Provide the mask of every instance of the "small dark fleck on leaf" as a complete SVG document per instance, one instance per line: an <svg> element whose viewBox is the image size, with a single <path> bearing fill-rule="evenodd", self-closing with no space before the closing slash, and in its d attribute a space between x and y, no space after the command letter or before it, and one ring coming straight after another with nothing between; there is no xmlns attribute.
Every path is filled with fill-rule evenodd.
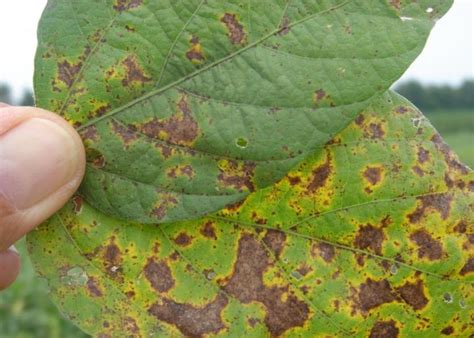
<svg viewBox="0 0 474 338"><path fill-rule="evenodd" d="M470 257L466 263L463 267L460 272L460 274L464 276L465 275L474 272L474 257Z"/></svg>
<svg viewBox="0 0 474 338"><path fill-rule="evenodd" d="M207 221L203 226L200 231L203 236L209 239L217 240L217 236L215 230L214 223L210 221Z"/></svg>
<svg viewBox="0 0 474 338"><path fill-rule="evenodd" d="M307 188L310 193L313 193L324 186L329 178L332 170L331 159L329 152L326 157L326 161L322 164L313 170L312 175L312 179Z"/></svg>
<svg viewBox="0 0 474 338"><path fill-rule="evenodd" d="M448 326L441 330L441 333L444 335L450 335L454 333L454 328L452 326Z"/></svg>
<svg viewBox="0 0 474 338"><path fill-rule="evenodd" d="M191 244L192 243L192 239L187 233L183 232L181 232L174 240L177 245L182 246L187 246Z"/></svg>

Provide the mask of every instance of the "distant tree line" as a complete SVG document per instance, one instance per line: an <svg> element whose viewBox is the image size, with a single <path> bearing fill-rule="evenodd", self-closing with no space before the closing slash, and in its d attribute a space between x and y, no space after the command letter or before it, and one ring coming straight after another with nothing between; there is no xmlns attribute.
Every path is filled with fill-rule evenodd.
<svg viewBox="0 0 474 338"><path fill-rule="evenodd" d="M394 89L399 93L408 99L419 108L427 112L438 110L474 110L474 79L466 80L459 86L455 87L448 85L424 85L416 81L411 81L400 84Z"/></svg>
<svg viewBox="0 0 474 338"><path fill-rule="evenodd" d="M32 91L28 89L23 91L23 93L20 98L21 99L16 100L13 98L12 91L9 85L0 83L0 102L1 102L13 105L26 106L33 106L34 104L34 100Z"/></svg>

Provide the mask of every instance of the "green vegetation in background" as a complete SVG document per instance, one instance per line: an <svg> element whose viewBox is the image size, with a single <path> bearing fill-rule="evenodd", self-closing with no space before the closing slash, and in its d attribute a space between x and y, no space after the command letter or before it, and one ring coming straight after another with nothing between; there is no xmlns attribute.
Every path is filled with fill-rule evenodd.
<svg viewBox="0 0 474 338"><path fill-rule="evenodd" d="M474 107L474 79L470 79L465 81L460 85L456 87L445 85L424 85L416 81L409 81L395 87L395 90L410 101L424 112L441 110L450 112L451 111L457 111L468 110L472 111Z"/></svg>
<svg viewBox="0 0 474 338"><path fill-rule="evenodd" d="M36 277L34 270L27 255L25 241L21 240L17 245L17 247L22 256L22 267L20 275L18 279L13 286L6 290L0 292L0 338L29 338L44 337L53 338L72 337L76 338L87 337L84 333L74 326L61 315L56 307L50 300L48 295L46 282Z"/></svg>
<svg viewBox="0 0 474 338"><path fill-rule="evenodd" d="M453 110L442 110L431 112L426 113L426 116L435 127L441 135L445 136L449 134L454 134L458 133L469 132L474 133L474 107L470 110L457 111Z"/></svg>
<svg viewBox="0 0 474 338"><path fill-rule="evenodd" d="M461 160L471 168L474 168L474 106L469 110L458 111L454 110L442 110L426 113L427 117L433 125L443 137L446 142L455 150Z"/></svg>
<svg viewBox="0 0 474 338"><path fill-rule="evenodd" d="M13 98L11 87L6 84L4 84L0 83L0 102L6 103L9 104L15 104L21 106L33 106L34 104L34 99L32 91L29 89L24 90L20 99L16 101Z"/></svg>
<svg viewBox="0 0 474 338"><path fill-rule="evenodd" d="M423 112L445 140L459 156L461 160L470 167L474 169L474 79L467 79L458 86L455 87L447 85L424 85L417 81L409 81L396 86L395 90L416 105Z"/></svg>

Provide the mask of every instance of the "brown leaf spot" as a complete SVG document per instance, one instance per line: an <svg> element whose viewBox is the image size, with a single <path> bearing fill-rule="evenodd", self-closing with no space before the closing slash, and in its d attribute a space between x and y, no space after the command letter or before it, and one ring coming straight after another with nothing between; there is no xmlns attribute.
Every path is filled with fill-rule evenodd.
<svg viewBox="0 0 474 338"><path fill-rule="evenodd" d="M445 193L438 194L434 194L418 197L417 199L420 203L414 212L408 215L408 218L411 223L417 223L421 220L428 210L434 210L438 212L441 216L441 218L445 220L449 215L451 207L452 198L453 197Z"/></svg>
<svg viewBox="0 0 474 338"><path fill-rule="evenodd" d="M406 282L403 286L396 289L401 298L409 305L415 310L420 310L424 308L428 304L428 300L424 292L424 287L422 282L423 281L419 280L415 283Z"/></svg>
<svg viewBox="0 0 474 338"><path fill-rule="evenodd" d="M82 62L79 62L75 64L69 62L69 61L66 60L59 63L58 64L58 79L67 85L69 89L73 84L77 74L79 73L82 67Z"/></svg>
<svg viewBox="0 0 474 338"><path fill-rule="evenodd" d="M375 281L369 278L368 278L365 283L361 284L359 290L358 297L355 302L362 312L366 313L372 309L380 306L380 305L394 301L396 298L393 293L393 291L388 281L384 279L379 281Z"/></svg>
<svg viewBox="0 0 474 338"><path fill-rule="evenodd" d="M138 139L138 135L134 132L133 133L133 129L125 127L125 126L115 120L112 120L111 125L112 125L112 129L115 134L120 137L120 138L126 146Z"/></svg>
<svg viewBox="0 0 474 338"><path fill-rule="evenodd" d="M315 101L319 101L323 99L326 95L326 93L323 89L319 89L315 91Z"/></svg>
<svg viewBox="0 0 474 338"><path fill-rule="evenodd" d="M185 176L189 178L190 180L194 175L194 171L192 166L190 165L186 165L182 166L171 167L167 173L167 176L171 178L176 178L180 176Z"/></svg>
<svg viewBox="0 0 474 338"><path fill-rule="evenodd" d="M96 126L94 125L90 125L81 131L80 134L82 138L85 142L88 141L90 141L95 142L99 140L99 137Z"/></svg>
<svg viewBox="0 0 474 338"><path fill-rule="evenodd" d="M267 224L268 220L266 218L260 217L258 216L257 212L253 211L251 217L253 221L257 224L258 224L262 225Z"/></svg>
<svg viewBox="0 0 474 338"><path fill-rule="evenodd" d="M135 83L143 85L148 82L152 81L152 79L144 74L145 73L134 56L128 56L122 63L125 68L126 72L125 73L125 77L122 81L123 86L127 87L132 84Z"/></svg>
<svg viewBox="0 0 474 338"><path fill-rule="evenodd" d="M335 256L335 250L334 246L327 243L320 242L322 243L318 243L317 247L321 258L328 263L332 262Z"/></svg>
<svg viewBox="0 0 474 338"><path fill-rule="evenodd" d="M88 281L87 282L87 288L89 292L92 297L102 297L103 295L102 291L99 288L96 279L93 277L89 277Z"/></svg>
<svg viewBox="0 0 474 338"><path fill-rule="evenodd" d="M122 268L121 267L123 259L122 258L122 254L120 249L115 242L115 237L112 237L110 242L104 249L102 257L103 259L103 263L108 275L112 278L122 281L123 277L121 276L122 272Z"/></svg>
<svg viewBox="0 0 474 338"><path fill-rule="evenodd" d="M265 235L263 239L263 241L267 247L271 250L276 257L280 256L285 246L286 239L286 235L282 232L277 230L268 230Z"/></svg>
<svg viewBox="0 0 474 338"><path fill-rule="evenodd" d="M305 264L304 264L297 269L296 270L301 276L305 276L312 271L314 270L309 266Z"/></svg>
<svg viewBox="0 0 474 338"><path fill-rule="evenodd" d="M430 160L430 155L429 151L423 148L424 147L419 147L417 154L418 160L418 162L422 164Z"/></svg>
<svg viewBox="0 0 474 338"><path fill-rule="evenodd" d="M216 334L225 327L221 317L221 313L228 303L227 297L220 293L213 301L202 307L195 307L191 305L182 303L178 303L172 300L164 298L163 300L152 305L147 311L159 320L175 325L186 337L202 337L205 335Z"/></svg>
<svg viewBox="0 0 474 338"><path fill-rule="evenodd" d="M284 16L282 21L281 21L278 33L281 36L287 35L289 33L290 29L290 21L288 16Z"/></svg>
<svg viewBox="0 0 474 338"><path fill-rule="evenodd" d="M136 319L134 319L130 317L125 317L124 320L124 327L126 331L131 333L134 334L138 334L139 332L139 328L135 320Z"/></svg>
<svg viewBox="0 0 474 338"><path fill-rule="evenodd" d="M113 7L115 10L120 12L134 8L139 7L143 2L143 0L116 0L116 1Z"/></svg>
<svg viewBox="0 0 474 338"><path fill-rule="evenodd" d="M229 39L232 44L242 44L245 42L246 36L245 31L244 33L243 27L239 22L236 15L235 14L225 13L221 20L226 26L228 30L228 35Z"/></svg>
<svg viewBox="0 0 474 338"><path fill-rule="evenodd" d="M153 288L158 292L166 292L174 286L175 282L172 275L171 271L167 264L163 261L156 262L154 259L149 259L143 270L146 278L150 283Z"/></svg>
<svg viewBox="0 0 474 338"><path fill-rule="evenodd" d="M239 209L241 209L243 205L244 205L246 200L244 199L241 200L231 204L227 205L225 209L226 210L230 212L235 213L239 212Z"/></svg>
<svg viewBox="0 0 474 338"><path fill-rule="evenodd" d="M404 113L408 112L408 108L402 106L398 106L400 107L397 107L395 111L397 112L395 113L402 114L406 114ZM398 1L398 2L401 0L391 0L394 1Z"/></svg>
<svg viewBox="0 0 474 338"><path fill-rule="evenodd" d="M265 250L254 237L248 234L244 234L239 241L237 257L232 276L224 287L225 291L235 297L243 303L247 304L254 301L262 303L266 309L266 313L264 321L272 336L279 336L289 329L294 327L303 326L309 316L309 309L306 303L300 300L294 295L288 292L289 286L283 287L275 286L269 287L264 284L263 279L263 273L271 264L270 260ZM283 294L289 294L283 302L282 298Z"/></svg>
<svg viewBox="0 0 474 338"><path fill-rule="evenodd" d="M241 164L236 161L232 160L228 160L225 168L219 168L220 172L218 176L218 180L224 187L228 187L233 188L240 191L254 191L255 189L252 179L254 174L255 167L256 167L255 163L250 162L246 162Z"/></svg>
<svg viewBox="0 0 474 338"><path fill-rule="evenodd" d="M167 141L174 144L181 145L189 145L193 143L198 136L199 132L199 127L194 118L186 98L184 95L177 104L177 113L166 119L160 119L154 118L150 121L135 127L142 133L148 136L148 137Z"/></svg>
<svg viewBox="0 0 474 338"><path fill-rule="evenodd" d="M391 320L389 321L377 321L373 327L372 328L370 333L369 338L397 338L399 334L399 330L396 325L395 321Z"/></svg>
<svg viewBox="0 0 474 338"><path fill-rule="evenodd" d="M332 171L331 158L329 152L326 157L326 161L312 171L312 178L310 183L308 184L307 189L310 193L313 193L324 186L329 178Z"/></svg>
<svg viewBox="0 0 474 338"><path fill-rule="evenodd" d="M200 232L203 236L210 239L217 240L217 236L215 230L213 222L209 221L205 223L201 229Z"/></svg>
<svg viewBox="0 0 474 338"><path fill-rule="evenodd" d="M375 227L370 224L366 224L368 225L361 226L355 238L354 242L354 246L360 249L364 250L369 249L378 255L382 255L382 244L385 238L383 230Z"/></svg>
<svg viewBox="0 0 474 338"><path fill-rule="evenodd" d="M454 333L454 328L451 326L449 326L441 330L441 333L444 335L450 335Z"/></svg>
<svg viewBox="0 0 474 338"><path fill-rule="evenodd" d="M251 317L253 318L249 318L247 321L249 325L253 328L260 322L258 319Z"/></svg>
<svg viewBox="0 0 474 338"><path fill-rule="evenodd" d="M73 208L73 210L75 214L79 214L82 211L83 205L84 200L83 197L77 195L72 198Z"/></svg>
<svg viewBox="0 0 474 338"><path fill-rule="evenodd" d="M385 132L381 124L379 123L370 123L366 132L366 135L372 139L381 139L385 136Z"/></svg>
<svg viewBox="0 0 474 338"><path fill-rule="evenodd" d="M181 232L174 240L177 245L182 246L187 246L191 244L192 242L192 238L185 232Z"/></svg>
<svg viewBox="0 0 474 338"><path fill-rule="evenodd" d="M463 276L470 273L474 272L474 257L470 257L466 263L461 270L460 273Z"/></svg>
<svg viewBox="0 0 474 338"><path fill-rule="evenodd" d="M92 111L87 115L88 117L88 119L92 119L97 118L104 115L110 108L111 107L109 103L101 105L99 107Z"/></svg>
<svg viewBox="0 0 474 338"><path fill-rule="evenodd" d="M455 231L462 234L467 232L467 223L463 220L462 220L452 229Z"/></svg>
<svg viewBox="0 0 474 338"><path fill-rule="evenodd" d="M375 185L381 182L382 178L382 173L383 171L381 167L367 167L364 172L363 174L364 178L372 185Z"/></svg>
<svg viewBox="0 0 474 338"><path fill-rule="evenodd" d="M355 121L356 125L360 126L359 127L363 126L365 120L365 116L363 114L359 114L356 118Z"/></svg>
<svg viewBox="0 0 474 338"><path fill-rule="evenodd" d="M199 37L195 36L192 36L190 40L190 45L191 45L190 49L186 52L186 55L187 59L196 64L201 62L205 60L205 58L203 54L202 48Z"/></svg>
<svg viewBox="0 0 474 338"><path fill-rule="evenodd" d="M441 259L442 255L442 247L440 243L434 239L433 239L431 235L424 230L419 230L410 235L410 240L414 242L418 245L418 257L421 258L427 257L430 260L434 260Z"/></svg>
<svg viewBox="0 0 474 338"><path fill-rule="evenodd" d="M418 176L421 177L423 177L425 173L424 173L423 169L422 169L417 165L412 167L412 171Z"/></svg>
<svg viewBox="0 0 474 338"><path fill-rule="evenodd" d="M91 163L93 167L97 169L101 169L105 167L106 166L106 162L105 158L102 154L98 154L98 156L97 156L90 161L87 161Z"/></svg>
<svg viewBox="0 0 474 338"><path fill-rule="evenodd" d="M294 186L299 184L300 182L301 184L301 178L298 176L287 176L287 178L291 186Z"/></svg>
<svg viewBox="0 0 474 338"><path fill-rule="evenodd" d="M151 216L152 216L159 220L163 219L166 215L168 210L178 203L177 199L171 196L167 196L169 197L165 197L158 201L157 205L152 209Z"/></svg>
<svg viewBox="0 0 474 338"><path fill-rule="evenodd" d="M188 178L192 178L194 175L194 171L192 166L190 165L186 165L180 168L180 170L181 174L188 177Z"/></svg>

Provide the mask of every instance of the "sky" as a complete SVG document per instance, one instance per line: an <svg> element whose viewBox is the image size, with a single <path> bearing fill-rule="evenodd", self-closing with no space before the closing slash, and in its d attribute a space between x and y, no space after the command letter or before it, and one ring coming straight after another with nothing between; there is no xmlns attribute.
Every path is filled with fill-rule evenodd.
<svg viewBox="0 0 474 338"><path fill-rule="evenodd" d="M438 84L445 83L456 85L466 78L474 78L474 0L454 0L454 5L445 17L438 21L423 52L399 81L416 79L424 83ZM37 24L47 0L18 0L10 1L0 0L0 83L5 82L13 86L15 95L18 97L23 89L32 87L33 62L36 46L36 30Z"/></svg>

